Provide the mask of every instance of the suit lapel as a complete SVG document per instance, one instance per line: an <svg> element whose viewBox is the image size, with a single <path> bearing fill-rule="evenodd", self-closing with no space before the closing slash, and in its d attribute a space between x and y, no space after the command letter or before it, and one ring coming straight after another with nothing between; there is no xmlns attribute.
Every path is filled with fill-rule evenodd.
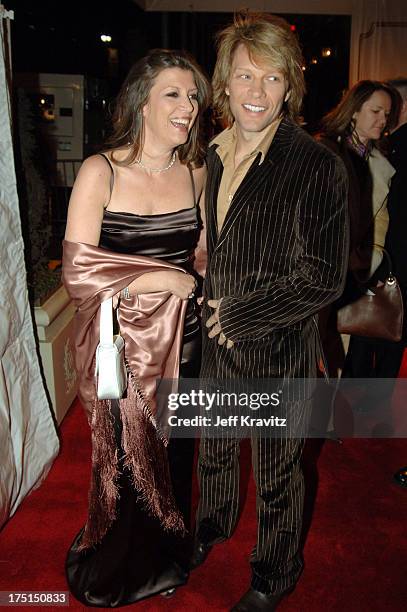
<svg viewBox="0 0 407 612"><path fill-rule="evenodd" d="M256 157L235 194L229 208L216 245L216 249L223 243L239 215L243 213L246 206L250 201L253 191L260 189L265 181L276 171L278 166L284 159L291 145L293 126L287 119L283 119L276 133L269 149L262 164L260 164L260 152ZM212 202L215 209L215 220L216 218L216 198L212 197ZM218 192L221 175L220 175L216 193ZM216 222L216 234L217 232L217 220Z"/></svg>
<svg viewBox="0 0 407 612"><path fill-rule="evenodd" d="M217 209L217 198L222 175L223 173L223 166L215 147L208 152L208 162L209 169L207 182L205 190L205 205L208 243L207 247L209 256L214 251L218 236ZM209 159L210 155L213 159Z"/></svg>

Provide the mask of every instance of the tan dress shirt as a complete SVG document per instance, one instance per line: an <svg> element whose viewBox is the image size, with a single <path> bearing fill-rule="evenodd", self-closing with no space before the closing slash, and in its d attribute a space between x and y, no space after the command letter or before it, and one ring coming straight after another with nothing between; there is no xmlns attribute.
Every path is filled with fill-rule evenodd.
<svg viewBox="0 0 407 612"><path fill-rule="evenodd" d="M265 133L264 137L255 149L250 153L244 156L241 162L235 168L235 161L236 143L237 137L235 124L230 128L228 128L219 134L211 143L218 145L217 152L220 158L224 168L218 194L217 205L217 211L218 233L220 233L222 227L229 207L237 190L248 171L256 156L261 153L260 165L263 162L266 154L271 144L275 134L281 121L281 116L272 122Z"/></svg>

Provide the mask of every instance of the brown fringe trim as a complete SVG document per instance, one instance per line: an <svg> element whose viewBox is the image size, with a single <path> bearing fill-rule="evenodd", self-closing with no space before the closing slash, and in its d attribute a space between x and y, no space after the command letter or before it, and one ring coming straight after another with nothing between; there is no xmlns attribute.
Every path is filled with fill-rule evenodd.
<svg viewBox="0 0 407 612"><path fill-rule="evenodd" d="M151 422L154 427L156 434L161 440L165 446L168 446L169 439L162 430L155 418L152 411L149 400L146 397L141 384L138 378L135 374L131 369L127 359L125 359L126 366L128 373L128 383L132 385L132 392L137 395L138 403L141 408L147 419Z"/></svg>
<svg viewBox="0 0 407 612"><path fill-rule="evenodd" d="M125 465L130 471L134 487L139 493L147 511L159 520L164 530L184 533L186 532L182 516L177 508L173 492L166 448L162 440L160 440L153 422L147 415L151 412L139 387L135 386L134 378L130 375L127 397L120 402L123 429L122 434L122 445L125 452Z"/></svg>
<svg viewBox="0 0 407 612"><path fill-rule="evenodd" d="M177 508L173 492L166 448L168 441L162 432L158 429L150 407L135 377L130 370L127 397L119 401L122 424L122 446L125 454L124 467L130 471L133 485L139 493L147 511L159 520L164 530L178 532L184 535L186 531L182 516ZM110 400L96 400L93 407L91 423L92 435L92 468L90 488L88 517L81 540L77 550L81 551L95 546L101 541L116 518L116 507L119 496L118 481L119 472L118 465L118 452L115 436Z"/></svg>
<svg viewBox="0 0 407 612"><path fill-rule="evenodd" d="M110 400L95 400L91 418L92 441L92 468L89 495L89 502L88 517L78 551L94 546L100 542L116 517L116 505L119 494L117 485L118 475L118 451L115 439L113 420L110 409Z"/></svg>

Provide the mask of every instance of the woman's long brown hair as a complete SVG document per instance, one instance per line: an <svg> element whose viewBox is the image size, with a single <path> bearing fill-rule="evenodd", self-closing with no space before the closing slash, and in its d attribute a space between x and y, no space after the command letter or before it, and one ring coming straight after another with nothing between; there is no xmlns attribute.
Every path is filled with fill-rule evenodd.
<svg viewBox="0 0 407 612"><path fill-rule="evenodd" d="M208 79L193 58L184 51L174 51L163 49L154 49L134 64L122 86L117 98L112 119L112 133L106 142L104 150L111 150L131 146L128 155L121 161L116 160L112 153L112 161L118 165L127 166L133 163L140 157L143 145L144 133L143 108L148 101L150 92L156 78L161 71L168 68L178 68L192 72L198 92L198 115L192 128L187 142L178 147L177 151L181 163L185 164L189 163L196 167L202 166L205 153L201 131L202 115L208 107L210 102L211 90Z"/></svg>

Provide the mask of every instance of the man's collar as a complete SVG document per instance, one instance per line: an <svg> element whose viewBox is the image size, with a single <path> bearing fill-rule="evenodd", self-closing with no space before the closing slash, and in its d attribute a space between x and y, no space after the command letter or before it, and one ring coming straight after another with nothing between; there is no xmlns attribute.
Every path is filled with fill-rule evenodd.
<svg viewBox="0 0 407 612"><path fill-rule="evenodd" d="M234 149L236 141L236 128L234 123L230 128L226 128L211 141L210 145L216 145L216 151L222 161L223 162L227 153L232 149Z"/></svg>
<svg viewBox="0 0 407 612"><path fill-rule="evenodd" d="M228 152L235 149L237 137L236 124L234 123L231 127L226 129L218 135L211 141L211 145L217 145L217 152L222 162ZM246 157L253 155L257 155L259 152L261 153L260 164L264 161L266 155L270 147L276 132L283 118L279 117L272 122L268 127L261 141Z"/></svg>

